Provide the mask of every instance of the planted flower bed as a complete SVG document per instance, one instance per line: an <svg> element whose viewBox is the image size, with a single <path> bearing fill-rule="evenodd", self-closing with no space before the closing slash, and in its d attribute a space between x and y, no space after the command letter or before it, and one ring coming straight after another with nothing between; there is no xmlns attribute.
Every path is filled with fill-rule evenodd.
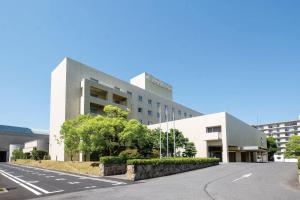
<svg viewBox="0 0 300 200"><path fill-rule="evenodd" d="M219 159L213 158L166 158L162 159L136 159L127 161L127 179L134 181L152 178L170 175L203 168L218 165L219 163Z"/></svg>

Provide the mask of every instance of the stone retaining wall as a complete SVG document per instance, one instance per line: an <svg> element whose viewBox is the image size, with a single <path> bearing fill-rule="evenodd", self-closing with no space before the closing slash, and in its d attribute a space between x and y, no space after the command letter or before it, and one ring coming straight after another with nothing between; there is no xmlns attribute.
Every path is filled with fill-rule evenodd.
<svg viewBox="0 0 300 200"><path fill-rule="evenodd" d="M100 168L100 176L105 176L116 175L125 174L127 170L127 165L125 164L101 164L101 162L99 166Z"/></svg>
<svg viewBox="0 0 300 200"><path fill-rule="evenodd" d="M210 163L190 164L169 164L149 165L127 165L127 178L130 180L134 181L152 178L170 175L173 174L180 173L193 170L199 169L207 167L214 166L220 164L217 162L208 162Z"/></svg>

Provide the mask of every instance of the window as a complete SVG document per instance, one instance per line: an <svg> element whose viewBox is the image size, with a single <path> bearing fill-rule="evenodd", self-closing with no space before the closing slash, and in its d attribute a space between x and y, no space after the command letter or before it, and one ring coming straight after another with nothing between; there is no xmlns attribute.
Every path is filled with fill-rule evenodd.
<svg viewBox="0 0 300 200"><path fill-rule="evenodd" d="M143 110L140 106L138 109L139 114L140 113L144 112L143 111Z"/></svg>
<svg viewBox="0 0 300 200"><path fill-rule="evenodd" d="M159 120L160 116L160 113L158 111L157 113L157 117Z"/></svg>
<svg viewBox="0 0 300 200"><path fill-rule="evenodd" d="M150 99L148 99L148 105L152 105L152 100Z"/></svg>
<svg viewBox="0 0 300 200"><path fill-rule="evenodd" d="M91 77L90 80L96 83L100 82L96 79Z"/></svg>
<svg viewBox="0 0 300 200"><path fill-rule="evenodd" d="M213 127L207 127L206 129L206 133L210 133L221 132L221 126L215 126Z"/></svg>
<svg viewBox="0 0 300 200"><path fill-rule="evenodd" d="M131 97L132 97L132 92L128 91L127 92L128 96Z"/></svg>
<svg viewBox="0 0 300 200"><path fill-rule="evenodd" d="M189 117L193 117L191 113L189 116Z"/></svg>
<svg viewBox="0 0 300 200"><path fill-rule="evenodd" d="M121 91L121 89L120 88L115 86L114 88L119 91Z"/></svg>
<svg viewBox="0 0 300 200"><path fill-rule="evenodd" d="M158 101L157 103L157 107L159 110L160 106L160 103Z"/></svg>
<svg viewBox="0 0 300 200"><path fill-rule="evenodd" d="M150 110L148 110L148 115L152 116L152 111Z"/></svg>
<svg viewBox="0 0 300 200"><path fill-rule="evenodd" d="M103 115L105 113L103 111L104 107L105 106L93 103L90 103L90 113L95 114Z"/></svg>
<svg viewBox="0 0 300 200"><path fill-rule="evenodd" d="M138 98L138 99L141 103L143 101L143 97L139 95Z"/></svg>
<svg viewBox="0 0 300 200"><path fill-rule="evenodd" d="M152 125L152 121L148 121L148 125Z"/></svg>
<svg viewBox="0 0 300 200"><path fill-rule="evenodd" d="M181 116L181 110L179 110L178 113L179 116Z"/></svg>
<svg viewBox="0 0 300 200"><path fill-rule="evenodd" d="M186 118L187 117L187 113L184 113L184 117Z"/></svg>
<svg viewBox="0 0 300 200"><path fill-rule="evenodd" d="M141 119L139 120L142 125L143 121L143 120Z"/></svg>

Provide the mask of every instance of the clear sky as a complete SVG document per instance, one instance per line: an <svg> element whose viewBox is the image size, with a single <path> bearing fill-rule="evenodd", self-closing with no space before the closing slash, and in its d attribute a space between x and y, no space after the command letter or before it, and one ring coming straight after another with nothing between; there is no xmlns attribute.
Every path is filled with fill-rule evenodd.
<svg viewBox="0 0 300 200"><path fill-rule="evenodd" d="M250 124L296 119L300 113L300 5L300 1L294 0L280 1L256 0L247 1L181 0L121 0L117 1L85 0L80 1L52 0L21 1L3 0L0 6L0 87L1 94L0 103L0 124L21 126L45 129L49 129L50 73L58 63L67 56L124 80L128 80L139 73L146 71L171 84L174 88L174 100L204 113L226 111Z"/></svg>

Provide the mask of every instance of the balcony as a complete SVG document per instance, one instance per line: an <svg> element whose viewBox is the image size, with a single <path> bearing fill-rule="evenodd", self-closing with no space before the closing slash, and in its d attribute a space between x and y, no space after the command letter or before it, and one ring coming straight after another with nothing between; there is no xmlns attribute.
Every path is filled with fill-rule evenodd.
<svg viewBox="0 0 300 200"><path fill-rule="evenodd" d="M113 103L125 106L127 106L128 102L127 104L127 98L116 94L113 94Z"/></svg>
<svg viewBox="0 0 300 200"><path fill-rule="evenodd" d="M90 96L104 100L107 100L107 96L108 92L106 91L95 87L91 87L90 90Z"/></svg>
<svg viewBox="0 0 300 200"><path fill-rule="evenodd" d="M222 133L220 132L210 132L212 133L208 133L204 134L204 136L203 140L208 141L217 140L221 140L222 138Z"/></svg>

